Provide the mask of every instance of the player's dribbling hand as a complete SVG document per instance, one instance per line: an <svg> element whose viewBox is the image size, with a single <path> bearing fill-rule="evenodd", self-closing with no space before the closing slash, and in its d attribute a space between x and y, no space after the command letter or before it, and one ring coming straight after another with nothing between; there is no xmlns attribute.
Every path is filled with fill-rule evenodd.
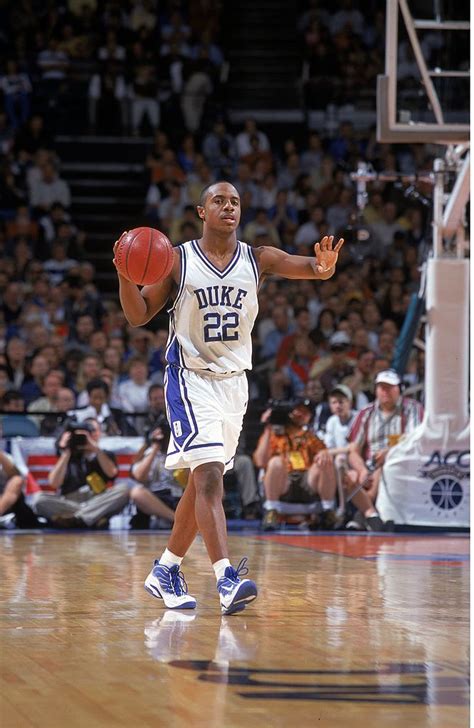
<svg viewBox="0 0 474 728"><path fill-rule="evenodd" d="M321 241L315 244L314 251L316 259L317 269L318 273L327 273L335 266L338 258L338 254L344 243L344 238L339 239L333 250L332 243L333 245L334 236L324 236Z"/></svg>

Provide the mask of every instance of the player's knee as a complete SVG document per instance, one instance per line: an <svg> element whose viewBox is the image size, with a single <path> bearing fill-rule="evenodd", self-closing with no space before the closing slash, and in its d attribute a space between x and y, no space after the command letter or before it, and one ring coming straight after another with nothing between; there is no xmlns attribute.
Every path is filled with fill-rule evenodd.
<svg viewBox="0 0 474 728"><path fill-rule="evenodd" d="M212 499L217 497L221 498L223 493L223 476L222 467L217 463L207 463L193 470L194 480L197 494L202 496L207 499Z"/></svg>

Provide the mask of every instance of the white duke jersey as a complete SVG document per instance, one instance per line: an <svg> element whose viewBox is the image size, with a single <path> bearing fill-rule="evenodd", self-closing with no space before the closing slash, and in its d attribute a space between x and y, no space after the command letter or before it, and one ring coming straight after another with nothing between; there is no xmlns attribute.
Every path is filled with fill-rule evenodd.
<svg viewBox="0 0 474 728"><path fill-rule="evenodd" d="M224 270L220 271L207 259L196 239L178 246L181 259L181 272L179 286L175 300L170 310L170 328L165 360L172 366L193 370L211 372L223 376L251 369L252 349L251 333L258 310L257 292L259 275L255 255L250 246L238 240L233 257Z"/></svg>

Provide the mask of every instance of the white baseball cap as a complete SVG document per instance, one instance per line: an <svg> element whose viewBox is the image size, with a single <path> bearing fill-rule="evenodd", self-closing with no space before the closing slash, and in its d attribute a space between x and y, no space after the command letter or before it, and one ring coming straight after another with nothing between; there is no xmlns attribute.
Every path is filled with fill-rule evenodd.
<svg viewBox="0 0 474 728"><path fill-rule="evenodd" d="M342 394L345 397L352 403L353 399L353 394L350 388L346 385L342 384L338 384L331 390L330 395Z"/></svg>
<svg viewBox="0 0 474 728"><path fill-rule="evenodd" d="M400 386L401 382L400 378L397 372L393 369L390 369L379 372L375 380L375 384L383 383L394 386Z"/></svg>
<svg viewBox="0 0 474 728"><path fill-rule="evenodd" d="M337 331L329 338L329 343L330 347L347 346L351 345L351 340L347 333L343 331Z"/></svg>

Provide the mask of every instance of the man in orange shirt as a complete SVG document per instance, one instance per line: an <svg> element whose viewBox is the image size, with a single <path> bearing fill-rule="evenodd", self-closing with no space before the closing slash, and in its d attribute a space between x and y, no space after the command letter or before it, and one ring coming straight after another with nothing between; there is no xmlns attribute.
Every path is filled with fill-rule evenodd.
<svg viewBox="0 0 474 728"><path fill-rule="evenodd" d="M275 530L278 526L278 508L281 501L296 503L312 503L319 497L321 501L322 511L320 524L324 528L331 528L334 523L334 511L336 488L336 481L332 458L323 442L309 429L312 413L306 400L295 405L289 412L287 421L283 424L276 424L271 408L262 415L265 428L260 438L253 456L255 465L264 469L265 510L262 526L264 530Z"/></svg>

